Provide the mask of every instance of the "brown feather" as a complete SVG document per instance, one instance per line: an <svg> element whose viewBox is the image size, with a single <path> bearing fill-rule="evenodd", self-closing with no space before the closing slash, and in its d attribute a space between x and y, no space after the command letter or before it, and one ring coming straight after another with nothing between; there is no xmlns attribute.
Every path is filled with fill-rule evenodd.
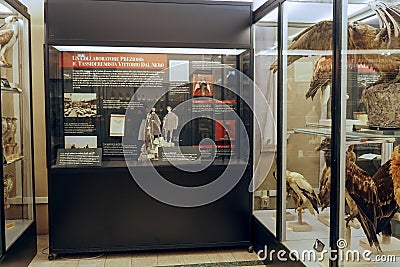
<svg viewBox="0 0 400 267"><path fill-rule="evenodd" d="M2 46L8 43L12 37L14 33L15 32L11 29L7 29L5 30L0 30L0 45Z"/></svg>
<svg viewBox="0 0 400 267"><path fill-rule="evenodd" d="M376 185L370 176L363 170L355 164L355 154L351 145L346 152L346 182L345 180L346 195L347 202L350 208L352 215L357 217L371 246L374 245L380 252L381 250L376 234L377 224L377 219L375 206L378 201L378 193ZM352 207L350 203L355 203L357 207Z"/></svg>
<svg viewBox="0 0 400 267"><path fill-rule="evenodd" d="M390 173L392 176L394 189L394 193L395 199L398 205L400 206L400 159L399 146L396 146L392 154L391 159Z"/></svg>

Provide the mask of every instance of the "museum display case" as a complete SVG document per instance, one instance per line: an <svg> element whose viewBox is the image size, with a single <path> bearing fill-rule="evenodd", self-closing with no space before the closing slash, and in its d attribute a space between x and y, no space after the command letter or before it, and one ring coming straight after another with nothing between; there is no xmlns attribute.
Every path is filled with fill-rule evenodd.
<svg viewBox="0 0 400 267"><path fill-rule="evenodd" d="M12 1L0 1L0 21L1 25L0 34L1 43L0 58L1 94L2 140L2 164L1 173L3 180L0 191L1 201L0 213L1 217L0 244L0 264L13 264L30 261L36 253L36 232L34 200L34 188L32 164L33 159L31 119L31 96L30 33L30 18L25 7L18 2ZM30 250L22 257L15 256L25 250ZM21 243L26 245L21 251Z"/></svg>
<svg viewBox="0 0 400 267"><path fill-rule="evenodd" d="M250 247L252 200L249 185L251 181L252 105L251 3L211 1L91 1L77 0L78 10L67 0L48 0L45 5L46 42L45 47L46 97L46 129L49 205L49 260L59 255L73 253L235 246ZM192 19L200 14L207 14L207 20ZM75 20L70 20L68 13L74 13ZM157 16L148 16L158 10ZM119 29L96 31L92 29ZM102 19L106 13L109 19Z"/></svg>
<svg viewBox="0 0 400 267"><path fill-rule="evenodd" d="M372 3L364 1L267 1L255 14L255 81L269 84L269 91L276 91L276 98L270 103L276 113L277 128L277 139L276 167L262 174L266 182L255 191L255 199L267 196L268 202L278 204L265 207L254 207L253 215L273 237L290 250L297 251L301 262L307 266L354 266L361 264L365 266L392 266L393 257L379 263L380 250L386 255L399 255L398 242L395 225L397 225L399 204L396 200L397 180L396 174L398 143L400 136L396 99L398 62L398 1L380 1ZM371 257L358 260L336 259L329 261L329 257L322 257L325 250L331 255L348 255L353 249L362 252L371 251ZM310 252L313 257L301 257ZM278 180L269 179L275 174Z"/></svg>

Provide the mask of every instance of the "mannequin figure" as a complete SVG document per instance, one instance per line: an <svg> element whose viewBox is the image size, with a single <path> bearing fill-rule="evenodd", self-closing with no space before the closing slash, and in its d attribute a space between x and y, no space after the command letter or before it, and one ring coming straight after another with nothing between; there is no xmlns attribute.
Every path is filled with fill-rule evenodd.
<svg viewBox="0 0 400 267"><path fill-rule="evenodd" d="M160 143L159 142L159 138L161 135L161 122L158 116L155 111L155 108L153 107L150 112L147 116L146 121L146 146L147 148L154 149L154 144Z"/></svg>
<svg viewBox="0 0 400 267"><path fill-rule="evenodd" d="M163 131L165 139L168 142L172 142L173 131L177 129L178 123L178 117L173 111L172 113L172 108L169 106L167 106L167 110L168 112L164 118L163 119Z"/></svg>

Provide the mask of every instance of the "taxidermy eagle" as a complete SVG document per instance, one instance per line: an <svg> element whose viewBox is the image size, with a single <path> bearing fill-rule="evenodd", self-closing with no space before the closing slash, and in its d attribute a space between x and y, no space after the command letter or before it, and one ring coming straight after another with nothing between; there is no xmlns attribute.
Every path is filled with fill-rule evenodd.
<svg viewBox="0 0 400 267"><path fill-rule="evenodd" d="M330 205L330 199L331 177L331 152L330 145L331 141L330 138L325 138L318 147L315 148L316 151L323 151L324 153L324 157L325 161L323 169L320 178L320 184L318 196L322 206L322 210L323 210Z"/></svg>
<svg viewBox="0 0 400 267"><path fill-rule="evenodd" d="M347 31L348 37L347 50L393 49L400 48L400 40L399 36L400 30L400 6L396 5L389 6L381 2L373 2L369 4L371 8L377 15L379 20L380 28L376 28L365 23L356 21L348 24ZM304 30L294 38L288 48L290 50L332 50L333 21L321 21ZM355 64L363 64L371 68L380 73L380 79L375 83L392 82L396 82L400 80L399 72L400 58L400 54L393 54L389 56L378 53L374 54L366 54L348 55L348 62ZM332 60L331 56L323 56L315 62L314 71L309 90L306 94L306 98L312 97L313 99L318 89L324 90L326 86L331 84L332 74ZM307 56L299 55L289 55L287 58L287 65L289 66L299 59ZM277 60L269 68L275 72L277 71Z"/></svg>
<svg viewBox="0 0 400 267"><path fill-rule="evenodd" d="M5 57L5 54L9 48L11 48L15 43L18 37L19 33L19 27L18 18L15 16L10 16L6 18L5 17L5 22L0 28L6 28L2 30L0 30L0 65L3 67L10 67L13 65L7 61Z"/></svg>
<svg viewBox="0 0 400 267"><path fill-rule="evenodd" d="M331 179L331 147L330 149L331 142L331 138L327 137L328 138L324 138L319 146L314 149L317 151L323 151L325 160L323 169L320 178L320 184L318 196L320 200L322 206L322 210L323 210L330 205ZM356 154L351 150L347 150L347 160L352 162L356 162ZM348 208L346 206L346 211Z"/></svg>
<svg viewBox="0 0 400 267"><path fill-rule="evenodd" d="M346 202L350 215L346 220L348 223L352 218L357 218L361 225L371 247L373 244L379 252L381 250L376 233L378 221L377 211L377 207L379 203L378 188L373 180L366 172L356 165L354 160L355 154L353 150L353 146L350 145L346 153L346 165L345 194Z"/></svg>
<svg viewBox="0 0 400 267"><path fill-rule="evenodd" d="M296 172L286 171L287 194L293 198L295 205L296 211L304 207L308 208L309 212L313 215L315 214L314 210L319 214L318 208L319 202L318 197L313 188L305 178L304 176Z"/></svg>
<svg viewBox="0 0 400 267"><path fill-rule="evenodd" d="M359 220L364 231L371 246L375 245L380 252L380 246L376 235L381 233L389 238L392 234L391 227L391 220L400 207L400 154L399 147L396 147L392 155L392 158L379 168L377 172L371 177L364 171L355 164L356 156L353 150L353 146L350 146L346 152L346 213L351 215L345 221L350 222L354 217ZM330 172L325 176L321 175L319 196L324 210L330 203ZM324 151L325 161L325 166L322 175L327 165L330 170L331 163L330 148L330 138L325 138L315 150Z"/></svg>

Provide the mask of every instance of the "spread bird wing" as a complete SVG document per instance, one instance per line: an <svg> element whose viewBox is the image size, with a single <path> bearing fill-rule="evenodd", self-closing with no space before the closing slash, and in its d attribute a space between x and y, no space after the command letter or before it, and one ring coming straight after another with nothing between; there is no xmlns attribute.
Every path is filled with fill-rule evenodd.
<svg viewBox="0 0 400 267"><path fill-rule="evenodd" d="M365 23L359 22L349 23L348 28L348 50L384 49L391 48L400 48L400 6L396 5L389 6L380 2L371 5L371 9L375 11L380 21L380 30ZM332 21L321 21L311 26L300 33L294 38L288 48L290 50L332 50L332 36L333 28ZM380 80L387 80L386 75L396 76L398 73L400 62L400 55L394 54L389 56L379 54L360 54L348 56L348 62L354 64L363 64L382 74ZM314 66L314 71L308 92L306 94L306 98L313 98L319 89L323 89L331 83L332 74L331 73L331 67L324 70ZM289 55L287 58L287 64L289 67L292 63L305 56L301 55ZM278 67L276 60L269 68L276 73Z"/></svg>
<svg viewBox="0 0 400 267"><path fill-rule="evenodd" d="M391 234L390 226L390 222L396 212L399 208L395 199L394 194L394 187L392 177L390 173L391 160L389 160L377 170L377 172L371 177L376 185L379 195L378 202L376 206L378 219L376 233L378 234L381 232L387 235Z"/></svg>
<svg viewBox="0 0 400 267"><path fill-rule="evenodd" d="M332 50L332 32L333 28L332 25L332 21L325 21L327 20L316 23L303 31L294 38L288 48L290 50ZM301 55L292 55L288 56L287 63L288 66L297 60L305 56ZM277 71L277 60L269 68L275 72Z"/></svg>
<svg viewBox="0 0 400 267"><path fill-rule="evenodd" d="M392 180L390 172L391 160L389 160L383 165L382 165L372 177L372 179L376 185L377 189L379 193L379 206L385 206L390 204L394 198L394 191L393 180Z"/></svg>
<svg viewBox="0 0 400 267"><path fill-rule="evenodd" d="M11 39L14 34L14 31L11 29L7 29L5 30L0 30L0 45L2 46L8 43Z"/></svg>
<svg viewBox="0 0 400 267"><path fill-rule="evenodd" d="M379 22L380 28L386 30L389 38L389 44L391 41L392 36L398 37L400 32L400 28L399 24L400 20L400 9L398 5L393 5L389 6L384 3L380 2L372 2L370 5L373 10L377 13Z"/></svg>

